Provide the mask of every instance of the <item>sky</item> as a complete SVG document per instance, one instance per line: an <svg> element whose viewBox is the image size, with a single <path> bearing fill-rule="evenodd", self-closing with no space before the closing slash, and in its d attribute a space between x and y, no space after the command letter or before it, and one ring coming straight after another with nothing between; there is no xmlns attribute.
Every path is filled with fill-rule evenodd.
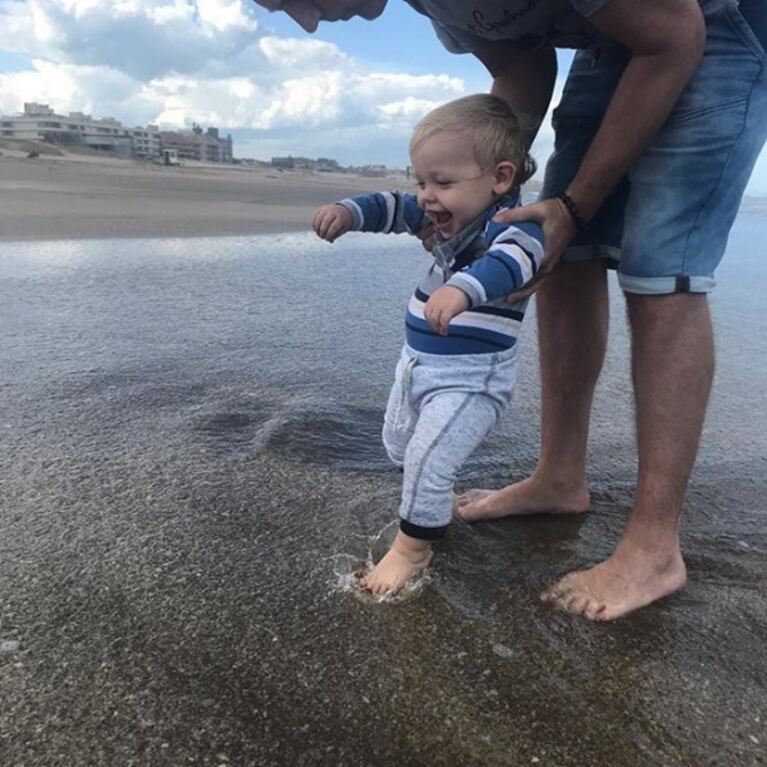
<svg viewBox="0 0 767 767"><path fill-rule="evenodd" d="M373 22L361 20L322 24L315 35L307 35L283 13L269 13L249 0L0 0L0 114L18 114L26 101L48 104L57 112L83 111L97 117L115 117L129 126L155 124L167 129L214 126L233 136L235 156L266 160L283 154L334 158L344 165L383 164L396 168L407 165L407 145L411 128L427 110L456 97L489 89L490 79L481 64L470 55L452 55L442 48L426 20L400 0L390 0L384 14ZM548 115L532 151L541 166L552 150L553 137ZM767 152L762 153L747 191L767 196ZM572 54L562 52L555 101L559 96Z"/></svg>

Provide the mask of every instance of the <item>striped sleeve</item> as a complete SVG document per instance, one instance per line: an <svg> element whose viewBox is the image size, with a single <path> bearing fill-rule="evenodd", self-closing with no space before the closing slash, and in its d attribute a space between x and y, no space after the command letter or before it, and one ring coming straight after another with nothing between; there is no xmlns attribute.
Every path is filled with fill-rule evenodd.
<svg viewBox="0 0 767 767"><path fill-rule="evenodd" d="M352 216L352 231L358 231L388 233L404 233L417 234L425 223L425 214L418 204L415 195L398 192L379 192L341 200L338 204L344 206Z"/></svg>
<svg viewBox="0 0 767 767"><path fill-rule="evenodd" d="M543 233L539 226L529 221L515 225L506 225L491 221L486 228L485 235L490 244L485 254L476 260L467 268L453 275L446 283L459 288L466 293L474 307L504 296L521 288L535 276L541 264L543 256Z"/></svg>

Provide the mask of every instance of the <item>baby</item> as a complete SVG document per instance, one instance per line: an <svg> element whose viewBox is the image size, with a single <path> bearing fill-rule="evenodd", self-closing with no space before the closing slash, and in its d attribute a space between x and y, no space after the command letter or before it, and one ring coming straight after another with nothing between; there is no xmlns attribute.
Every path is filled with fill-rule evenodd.
<svg viewBox="0 0 767 767"><path fill-rule="evenodd" d="M361 579L361 585L377 595L396 592L430 562L432 542L443 536L453 516L453 487L456 473L495 423L510 399L518 375L518 335L527 300L509 304L505 296L520 289L535 275L543 257L542 232L536 223L502 224L492 220L497 211L519 205L519 186L534 172L535 164L526 152L525 134L518 118L504 100L492 95L475 95L452 101L427 114L416 127L410 143L410 156L418 194L390 192L363 195L321 207L314 215L313 229L322 238L330 243L349 230L417 234L433 226L435 232L434 261L410 300L406 315L406 337L384 417L383 443L391 460L404 471L399 530L388 553Z"/></svg>

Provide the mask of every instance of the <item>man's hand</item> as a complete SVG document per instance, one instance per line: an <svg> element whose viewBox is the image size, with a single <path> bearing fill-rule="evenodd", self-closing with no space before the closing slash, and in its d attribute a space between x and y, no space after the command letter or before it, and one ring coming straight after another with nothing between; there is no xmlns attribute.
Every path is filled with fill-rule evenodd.
<svg viewBox="0 0 767 767"><path fill-rule="evenodd" d="M569 243L576 234L575 226L569 212L562 201L555 198L540 201L526 206L503 210L494 216L493 220L505 223L532 221L540 225L544 235L544 251L543 262L535 276L519 290L509 295L506 299L511 302L527 297L537 290L541 282L556 266Z"/></svg>
<svg viewBox="0 0 767 767"><path fill-rule="evenodd" d="M425 305L424 314L426 319L434 330L441 335L447 335L450 320L470 307L470 301L467 295L460 289L449 285L443 285L432 294Z"/></svg>
<svg viewBox="0 0 767 767"><path fill-rule="evenodd" d="M324 240L331 243L336 239L350 230L352 223L352 218L350 212L343 206L339 204L331 204L320 207L315 213L313 219L313 228L316 234Z"/></svg>

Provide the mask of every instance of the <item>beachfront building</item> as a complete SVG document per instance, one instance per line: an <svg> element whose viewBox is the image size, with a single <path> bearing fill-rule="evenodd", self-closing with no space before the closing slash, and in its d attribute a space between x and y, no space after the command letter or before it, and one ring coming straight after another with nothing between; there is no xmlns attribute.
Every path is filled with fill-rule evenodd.
<svg viewBox="0 0 767 767"><path fill-rule="evenodd" d="M162 148L160 132L158 126L154 125L148 125L145 127L138 126L130 130L133 146L133 152L135 156L142 158L147 158L160 157L162 154Z"/></svg>
<svg viewBox="0 0 767 767"><path fill-rule="evenodd" d="M215 163L233 163L233 146L231 134L224 139L220 138L218 128L210 127L204 132L200 126L194 125L191 131L161 131L160 134L163 150L175 150L180 160L192 160Z"/></svg>
<svg viewBox="0 0 767 767"><path fill-rule="evenodd" d="M45 142L63 145L77 145L127 155L148 156L159 155L159 130L154 126L129 130L119 121L109 117L97 119L81 112L73 112L66 115L58 114L46 104L25 103L23 113L9 116L0 116L0 138L23 141Z"/></svg>
<svg viewBox="0 0 767 767"><path fill-rule="evenodd" d="M271 160L271 165L276 168L283 170L314 170L317 161L303 157L294 157L290 155L286 157L273 157Z"/></svg>
<svg viewBox="0 0 767 767"><path fill-rule="evenodd" d="M216 163L233 163L233 143L230 135L223 139L219 135L217 128L209 127L206 132L196 124L191 131L160 131L157 125L138 126L130 129L114 118L95 118L81 112L72 112L66 116L58 114L46 104L25 103L23 113L9 116L0 116L0 139L34 142L42 142L72 146L77 145L145 159L173 157Z"/></svg>
<svg viewBox="0 0 767 767"><path fill-rule="evenodd" d="M364 177L375 178L383 178L387 176L389 172L387 167L383 165L365 165L360 168L358 172Z"/></svg>
<svg viewBox="0 0 767 767"><path fill-rule="evenodd" d="M342 169L335 159L325 158L312 159L304 157L294 157L290 155L285 157L271 157L271 166L283 170L308 170L326 172L340 172Z"/></svg>
<svg viewBox="0 0 767 767"><path fill-rule="evenodd" d="M341 168L336 160L331 158L325 158L319 157L316 162L316 170L320 172L340 172Z"/></svg>

